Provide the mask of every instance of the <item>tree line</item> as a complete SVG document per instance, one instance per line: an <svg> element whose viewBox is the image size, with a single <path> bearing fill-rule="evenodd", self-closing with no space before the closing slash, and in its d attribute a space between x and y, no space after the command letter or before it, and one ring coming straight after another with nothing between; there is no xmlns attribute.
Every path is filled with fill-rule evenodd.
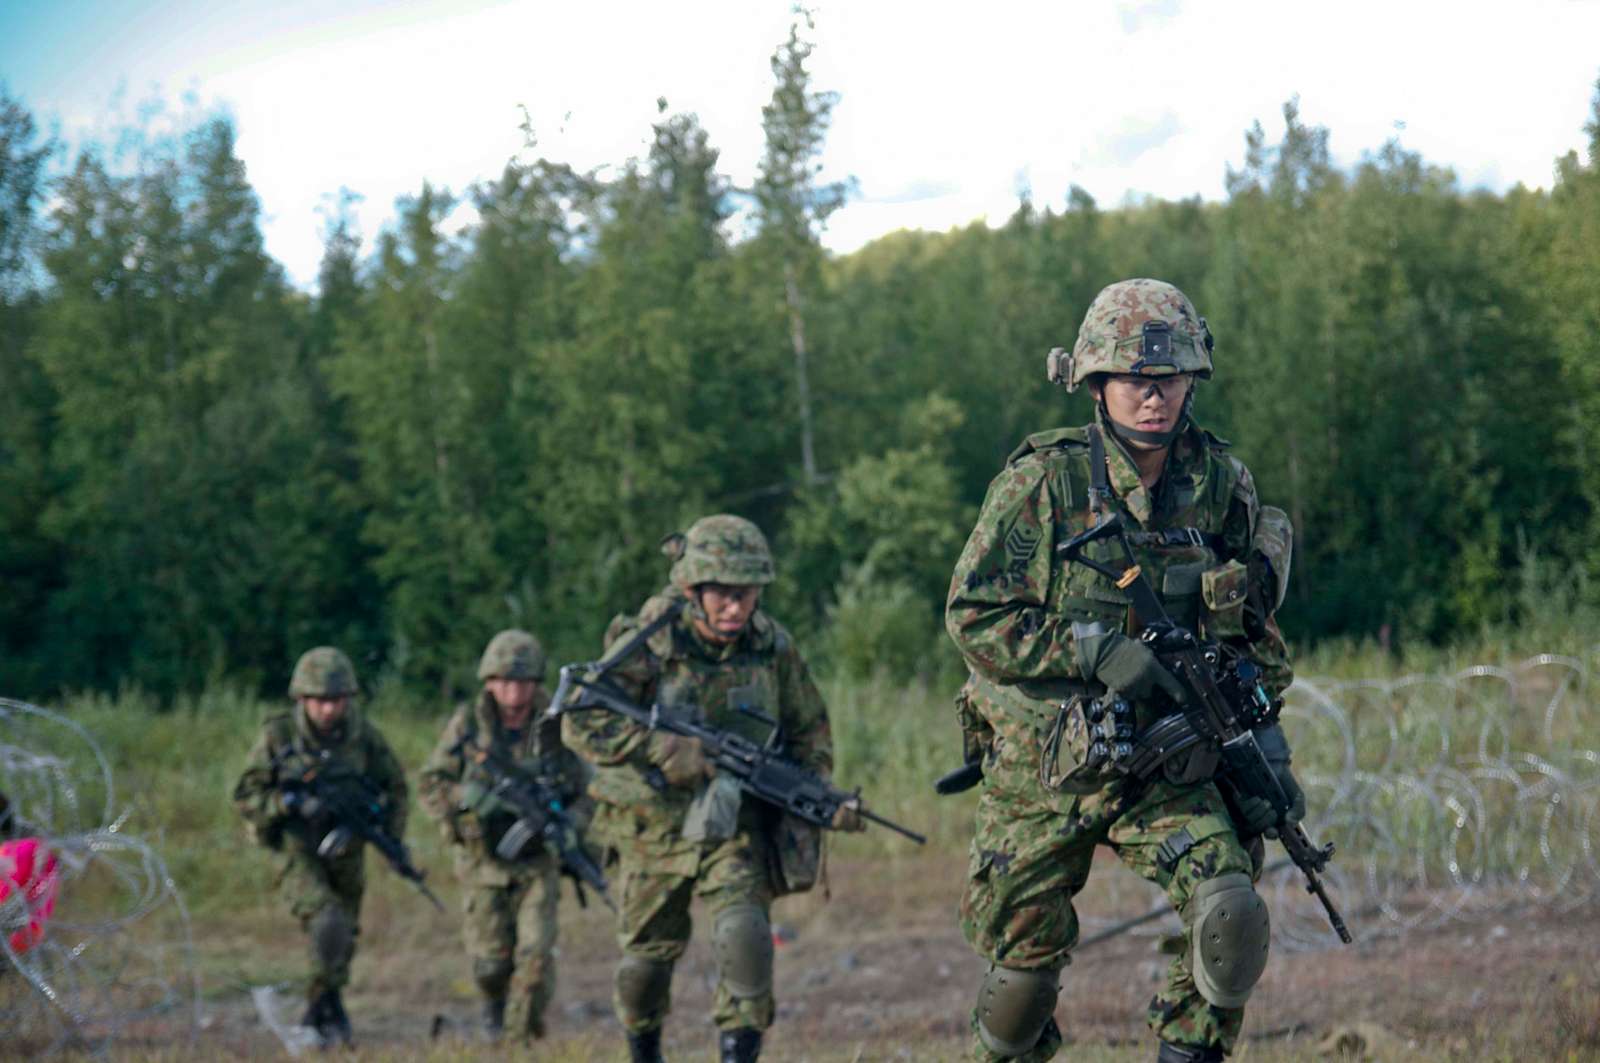
<svg viewBox="0 0 1600 1063"><path fill-rule="evenodd" d="M824 253L818 236L850 187L820 180L818 160L836 97L811 85L803 25L773 54L774 92L762 115L767 147L752 187L735 188L697 117L661 107L647 153L600 173L539 157L463 191L479 220L458 236L442 226L458 197L425 183L368 246L344 209L330 217L316 292L297 291L263 248L259 208L226 118L212 118L120 167L93 146L66 162L19 100L0 95L0 694L23 696L134 685L161 696L223 682L276 692L300 649L330 642L350 650L367 679L446 697L465 687L487 635L512 624L536 631L558 659L592 655L607 621L665 580L659 538L707 512L739 511L766 529L780 562L771 608L836 669L912 674L953 667L937 624L948 574L990 478L1024 434L1089 418L1088 404L1045 383L1044 352L1067 345L1098 288L1129 275L1167 278L1189 293L1217 335L1216 376L1199 391L1196 414L1252 466L1263 497L1290 512L1299 537L1284 625L1293 641L1346 637L1444 641L1536 608L1529 584L1585 588L1596 566L1600 464L1593 460L1600 403L1600 91L1584 157L1560 158L1550 191L1479 192L1394 142L1342 170L1291 101L1277 144L1255 125L1222 202L1148 201L1105 210L1076 187L1059 206L1022 201L1004 225L890 234L847 256Z"/></svg>

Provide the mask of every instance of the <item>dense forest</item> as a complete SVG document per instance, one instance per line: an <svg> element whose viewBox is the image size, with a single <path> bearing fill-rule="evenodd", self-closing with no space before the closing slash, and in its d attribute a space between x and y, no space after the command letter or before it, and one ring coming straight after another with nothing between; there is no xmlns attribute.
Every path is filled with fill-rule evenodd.
<svg viewBox="0 0 1600 1063"><path fill-rule="evenodd" d="M1443 641L1583 596L1600 564L1600 464L1591 457L1600 410L1600 93L1583 157L1559 158L1550 191L1464 190L1453 175L1391 142L1347 170L1331 162L1328 130L1305 126L1289 102L1281 142L1250 129L1224 201L1142 202L1105 210L1077 188L1059 205L1022 200L1004 225L888 235L849 255L826 254L819 236L851 187L822 181L818 162L836 97L811 85L802 33L775 51L764 155L752 186L735 187L696 116L661 108L648 153L597 173L531 157L464 191L479 220L460 236L443 231L457 195L425 183L369 245L344 212L330 217L316 292L297 291L263 248L259 206L225 117L146 145L131 164L98 147L68 159L21 102L0 92L0 692L16 697L135 686L160 697L222 683L276 693L299 650L330 641L350 650L367 681L445 697L465 686L487 635L513 623L536 631L559 659L592 654L607 621L665 579L659 539L705 512L739 511L769 532L780 562L770 607L833 669L937 674L954 663L937 624L947 576L992 474L1024 434L1088 418L1088 404L1046 384L1044 352L1071 343L1088 302L1103 284L1131 275L1167 278L1189 292L1217 335L1217 375L1199 391L1196 414L1253 467L1264 498L1290 511L1299 540L1284 624L1292 638Z"/></svg>

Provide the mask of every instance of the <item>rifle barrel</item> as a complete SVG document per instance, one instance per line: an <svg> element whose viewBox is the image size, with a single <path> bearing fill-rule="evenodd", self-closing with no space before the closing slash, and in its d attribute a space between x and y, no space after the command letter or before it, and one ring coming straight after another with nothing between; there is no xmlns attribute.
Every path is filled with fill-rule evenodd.
<svg viewBox="0 0 1600 1063"><path fill-rule="evenodd" d="M863 818L899 833L920 845L926 843L926 837L875 813L865 808L857 808L858 812Z"/></svg>

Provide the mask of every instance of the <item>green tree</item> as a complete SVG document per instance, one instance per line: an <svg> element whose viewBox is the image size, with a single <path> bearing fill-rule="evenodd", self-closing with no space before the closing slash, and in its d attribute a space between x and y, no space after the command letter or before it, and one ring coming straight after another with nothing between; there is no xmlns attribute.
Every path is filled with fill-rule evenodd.
<svg viewBox="0 0 1600 1063"><path fill-rule="evenodd" d="M801 37L801 22L809 32L814 26L810 12L798 7L786 41L769 60L776 82L771 100L762 110L765 146L753 192L761 245L781 289L794 363L795 403L798 414L801 468L806 484L814 483L818 476L811 377L812 353L807 328L807 302L820 288L821 249L818 236L830 217L846 200L853 182L822 182L820 155L838 94L813 90L807 63L815 46Z"/></svg>
<svg viewBox="0 0 1600 1063"><path fill-rule="evenodd" d="M62 579L60 556L38 524L53 487L48 457L54 392L29 348L46 295L40 284L38 253L39 228L37 211L46 189L45 172L58 147L52 140L40 140L35 121L22 104L0 88L0 544L0 584L7 589L0 607L0 688L26 692L37 688L38 668L33 655L50 590Z"/></svg>

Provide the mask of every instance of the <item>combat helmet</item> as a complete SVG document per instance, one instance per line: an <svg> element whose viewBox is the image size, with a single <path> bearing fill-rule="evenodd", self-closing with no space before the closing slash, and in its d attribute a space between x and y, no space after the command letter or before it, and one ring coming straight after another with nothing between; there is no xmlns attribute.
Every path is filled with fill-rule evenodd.
<svg viewBox="0 0 1600 1063"><path fill-rule="evenodd" d="M1212 374L1213 337L1208 326L1182 291L1167 282L1139 277L1114 283L1101 290L1087 311L1071 354L1060 348L1053 349L1046 360L1049 379L1072 391L1098 374L1132 374L1148 376L1168 376L1187 373L1204 380ZM1189 424L1195 391L1191 388L1173 429L1163 432L1146 432L1112 421L1102 395L1098 404L1099 419L1115 435L1141 444L1166 446Z"/></svg>
<svg viewBox="0 0 1600 1063"><path fill-rule="evenodd" d="M481 681L493 678L544 680L547 668L547 657L541 645L533 635L520 629L507 629L496 634L489 642L480 660L477 675Z"/></svg>
<svg viewBox="0 0 1600 1063"><path fill-rule="evenodd" d="M773 561L766 538L757 526L749 520L731 514L720 514L700 518L684 533L673 533L662 541L663 552L674 560L670 576L672 583L688 589L706 582L740 586L771 584L774 579Z"/></svg>
<svg viewBox="0 0 1600 1063"><path fill-rule="evenodd" d="M352 696L358 693L356 674L348 655L334 647L324 646L311 649L301 655L293 671L288 693L292 697L310 697L331 698Z"/></svg>
<svg viewBox="0 0 1600 1063"><path fill-rule="evenodd" d="M1203 379L1211 376L1213 339L1205 319L1199 316L1190 300L1177 287L1159 280L1140 278L1116 282L1104 288L1090 304L1070 355L1059 347L1050 352L1047 367L1049 378L1073 392L1095 373L1169 375L1190 372Z"/></svg>

